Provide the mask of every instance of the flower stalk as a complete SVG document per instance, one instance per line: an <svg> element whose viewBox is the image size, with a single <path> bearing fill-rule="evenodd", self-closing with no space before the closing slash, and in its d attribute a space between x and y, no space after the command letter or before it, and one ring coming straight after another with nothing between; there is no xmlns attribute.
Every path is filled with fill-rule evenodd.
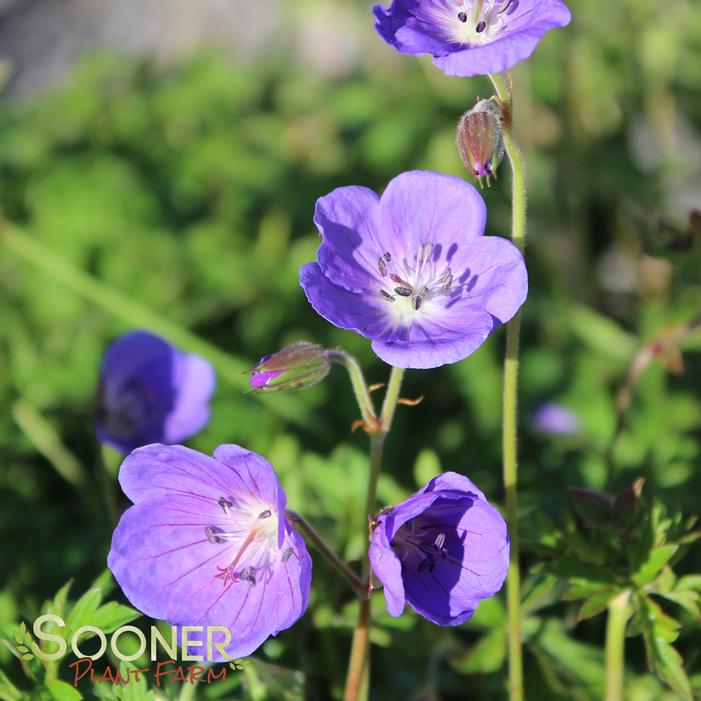
<svg viewBox="0 0 701 701"><path fill-rule="evenodd" d="M520 312L506 326L506 346L503 377L503 412L502 435L503 473L507 519L511 544L510 564L507 580L507 615L509 635L509 701L523 701L523 663L522 654L518 511L517 474L517 424ZM514 135L512 113L513 102L507 76L499 74L489 74L502 108L503 133L504 147L512 170L512 224L511 239L520 251L524 252L526 233L526 179L525 164Z"/></svg>
<svg viewBox="0 0 701 701"><path fill-rule="evenodd" d="M327 544L322 537L316 530L304 517L293 511L287 509L286 513L288 518L296 528L304 534L314 545L319 552L327 561L342 577L346 579L357 595L362 598L366 592L366 588L362 580Z"/></svg>
<svg viewBox="0 0 701 701"><path fill-rule="evenodd" d="M376 427L377 421L374 404L371 396L361 368L354 356L340 349L332 349L327 351L327 356L331 362L335 362L345 367L348 373L356 400L359 408L364 425L368 428Z"/></svg>
<svg viewBox="0 0 701 701"><path fill-rule="evenodd" d="M605 701L623 701L624 681L624 659L626 627L630 616L629 591L624 591L617 595L609 604L606 632L605 651Z"/></svg>
<svg viewBox="0 0 701 701"><path fill-rule="evenodd" d="M370 598L372 587L369 557L366 549L363 562L362 580L365 584L365 596L361 599L357 623L354 631L343 701L366 701L368 697L369 672L370 630L371 619ZM377 495L377 485L380 472L385 439L391 428L400 393L404 370L393 366L379 419L375 421L376 428L370 434L369 474L365 513L369 519L376 509Z"/></svg>

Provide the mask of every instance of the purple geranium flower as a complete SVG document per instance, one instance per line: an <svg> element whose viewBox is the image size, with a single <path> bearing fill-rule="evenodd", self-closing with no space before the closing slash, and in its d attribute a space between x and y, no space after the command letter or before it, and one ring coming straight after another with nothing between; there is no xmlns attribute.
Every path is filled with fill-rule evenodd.
<svg viewBox="0 0 701 701"><path fill-rule="evenodd" d="M101 367L95 421L95 428L99 440L125 453L144 445L157 442L172 444L184 440L201 430L209 420L209 402L215 387L215 373L210 364L198 356L181 351L159 337L144 331L135 331L124 334L112 343L105 354Z"/></svg>
<svg viewBox="0 0 701 701"><path fill-rule="evenodd" d="M301 284L312 306L320 315L340 328L352 330L372 340L372 349L385 363L404 368L431 368L461 360L478 348L496 326L511 319L527 296L527 274L522 255L514 245L499 236L483 237L487 209L477 190L460 178L427 171L412 171L397 176L388 185L381 199L371 190L361 187L342 187L321 198L316 205L315 222L323 238L316 261L301 267Z"/></svg>
<svg viewBox="0 0 701 701"><path fill-rule="evenodd" d="M311 578L311 561L302 537L292 528L285 514L286 496L271 465L260 456L235 445L223 445L216 449L213 458L181 446L150 445L133 451L122 464L119 475L120 487L135 504L124 513L113 535L108 565L130 602L143 613L178 626L224 626L232 632L229 644L215 633L214 640L225 644L230 658L247 656L269 637L294 624L307 608ZM190 634L190 639L206 639L206 632L200 637ZM223 656L214 652L212 660L220 660Z"/></svg>
<svg viewBox="0 0 701 701"><path fill-rule="evenodd" d="M532 423L532 428L537 432L552 435L572 436L580 432L581 428L581 422L578 416L571 410L559 404L551 402L541 405L534 413Z"/></svg>
<svg viewBox="0 0 701 701"><path fill-rule="evenodd" d="M571 15L565 4L559 0L394 0L387 10L378 4L373 11L377 19L376 28L383 39L404 54L429 54L434 57L433 61L445 74L462 77L494 73L506 70L518 62L530 56L546 31L569 24Z"/></svg>
<svg viewBox="0 0 701 701"><path fill-rule="evenodd" d="M509 540L504 519L486 500L483 494L468 478L453 472L448 472L434 478L421 490L400 504L385 510L377 517L369 552L372 569L384 587L387 610L394 617L401 615L405 602L425 618L439 625L460 625L470 618L481 600L493 596L503 585L509 565Z"/></svg>

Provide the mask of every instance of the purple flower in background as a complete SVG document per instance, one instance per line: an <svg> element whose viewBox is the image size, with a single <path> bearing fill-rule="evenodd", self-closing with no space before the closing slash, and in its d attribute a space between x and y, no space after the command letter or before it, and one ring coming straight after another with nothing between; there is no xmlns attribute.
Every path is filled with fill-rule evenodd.
<svg viewBox="0 0 701 701"><path fill-rule="evenodd" d="M377 517L369 552L372 569L383 585L388 613L395 617L402 614L405 602L425 618L439 625L460 625L470 618L481 600L492 596L502 588L509 564L509 541L505 520L486 500L483 494L468 478L453 472L447 472L434 478L421 490L400 504L385 510Z"/></svg>
<svg viewBox="0 0 701 701"><path fill-rule="evenodd" d="M537 432L546 434L568 436L575 435L581 431L581 423L579 417L573 412L560 404L554 403L547 403L542 405L535 411L532 421L532 428Z"/></svg>
<svg viewBox="0 0 701 701"><path fill-rule="evenodd" d="M376 29L383 39L402 53L414 55L429 54L433 56L433 61L446 75L467 77L504 71L531 55L544 33L551 29L567 25L572 17L565 4L558 0L394 0L387 10L378 4L373 11L376 17Z"/></svg>
<svg viewBox="0 0 701 701"><path fill-rule="evenodd" d="M390 182L381 198L367 188L353 186L339 188L318 200L314 219L323 239L316 262L307 264L300 270L301 284L314 310L333 324L371 338L373 351L388 364L404 368L431 368L463 359L477 349L498 325L511 319L527 296L527 272L521 253L511 242L497 236L483 237L487 209L477 190L460 178L427 171L414 171L401 174Z"/></svg>
<svg viewBox="0 0 701 701"><path fill-rule="evenodd" d="M107 564L130 602L143 613L177 626L222 626L230 630L230 643L223 633L214 633L214 640L223 645L231 658L247 656L269 637L294 624L307 608L311 578L311 561L302 537L292 528L285 514L286 496L271 465L260 456L235 445L221 445L211 457L181 446L150 445L133 451L122 464L119 475L120 487L135 504L124 513L114 533ZM224 659L214 649L211 661ZM191 634L190 639L206 639L206 633L201 637Z"/></svg>
<svg viewBox="0 0 701 701"><path fill-rule="evenodd" d="M95 429L99 440L124 453L147 444L159 442L171 444L184 440L201 430L209 420L209 401L215 389L215 374L210 364L202 358L179 350L160 337L143 331L135 331L124 334L112 343L105 353L101 367L95 419Z"/></svg>

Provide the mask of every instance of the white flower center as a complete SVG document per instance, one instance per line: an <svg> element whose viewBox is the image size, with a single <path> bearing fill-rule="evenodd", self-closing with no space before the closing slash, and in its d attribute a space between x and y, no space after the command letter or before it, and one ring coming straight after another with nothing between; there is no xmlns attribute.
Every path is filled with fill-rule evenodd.
<svg viewBox="0 0 701 701"><path fill-rule="evenodd" d="M436 20L443 28L450 42L472 46L479 46L493 41L504 28L506 23L506 18L514 12L518 6L520 0L445 0L441 7L436 9Z"/></svg>
<svg viewBox="0 0 701 701"><path fill-rule="evenodd" d="M388 304L388 314L396 325L406 326L421 316L428 315L438 307L442 306L451 299L453 288L453 273L447 261L439 262L438 252L431 242L419 244L415 258L411 261L404 260L398 261L394 260L389 252L383 254L378 261L378 269L386 285L379 290L380 297Z"/></svg>
<svg viewBox="0 0 701 701"><path fill-rule="evenodd" d="M218 573L214 576L223 580L225 584L242 580L247 581L250 586L255 586L260 577L261 572L268 572L279 556L278 537L279 518L275 511L251 494L235 497L221 497L218 502L226 517L224 525L205 527L205 535L212 544L231 543L233 556L225 567L217 567Z"/></svg>

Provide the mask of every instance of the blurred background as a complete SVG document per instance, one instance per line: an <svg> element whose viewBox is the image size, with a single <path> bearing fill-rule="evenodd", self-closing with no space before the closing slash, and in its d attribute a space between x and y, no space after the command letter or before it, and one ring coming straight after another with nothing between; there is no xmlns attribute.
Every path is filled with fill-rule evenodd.
<svg viewBox="0 0 701 701"><path fill-rule="evenodd" d="M456 120L476 99L492 94L488 80L447 78L427 60L398 55L376 36L367 0L120 0L0 0L0 206L7 231L0 235L0 627L35 618L43 603L71 578L76 597L103 571L113 525L99 495L117 486L101 484L91 417L100 358L110 339L131 328L149 328L213 360L219 376L211 423L188 444L207 453L223 442L240 443L267 456L279 471L291 507L310 518L349 561L361 558L367 440L350 429L358 414L345 373L337 368L324 383L306 392L260 398L246 393L245 368L287 343L303 338L355 352L371 382L385 382L388 371L361 338L328 325L311 310L298 284L298 268L314 258L319 241L311 218L316 199L339 185L362 184L380 191L400 171L424 167L467 177L454 145ZM539 544L569 521L573 487L619 491L639 477L667 508L694 516L701 490L701 334L688 327L701 313L701 8L696 0L568 0L574 19L568 28L547 34L531 60L513 70L517 129L528 161L530 297L524 311L521 475L526 591L535 587L543 567ZM405 396L425 398L418 407L400 407L387 450L379 497L388 504L412 492L442 468L465 472L498 504L503 500L500 471L500 375L504 333L497 333L474 356L459 364L406 376ZM373 699L504 699L504 598L485 603L473 621L457 630L438 629L413 614L390 620L378 596ZM302 621L257 652L262 686L249 681L200 689L201 698L339 699L355 610L345 585L317 557L311 607ZM579 622L572 604L534 595L528 609L526 670L531 699L600 699L604 618ZM679 700L647 669L642 644L635 638L628 646L628 693L632 701ZM508 235L510 218L507 164L484 194L489 209L488 234ZM681 610L680 649L695 688L701 689L700 632L693 615ZM540 406L555 402L576 418L563 436L534 420ZM638 353L655 347L635 381L624 417L617 416L617 398ZM0 670L26 691L30 687L14 657L0 646ZM694 545L677 568L681 573L701 571L701 549Z"/></svg>

